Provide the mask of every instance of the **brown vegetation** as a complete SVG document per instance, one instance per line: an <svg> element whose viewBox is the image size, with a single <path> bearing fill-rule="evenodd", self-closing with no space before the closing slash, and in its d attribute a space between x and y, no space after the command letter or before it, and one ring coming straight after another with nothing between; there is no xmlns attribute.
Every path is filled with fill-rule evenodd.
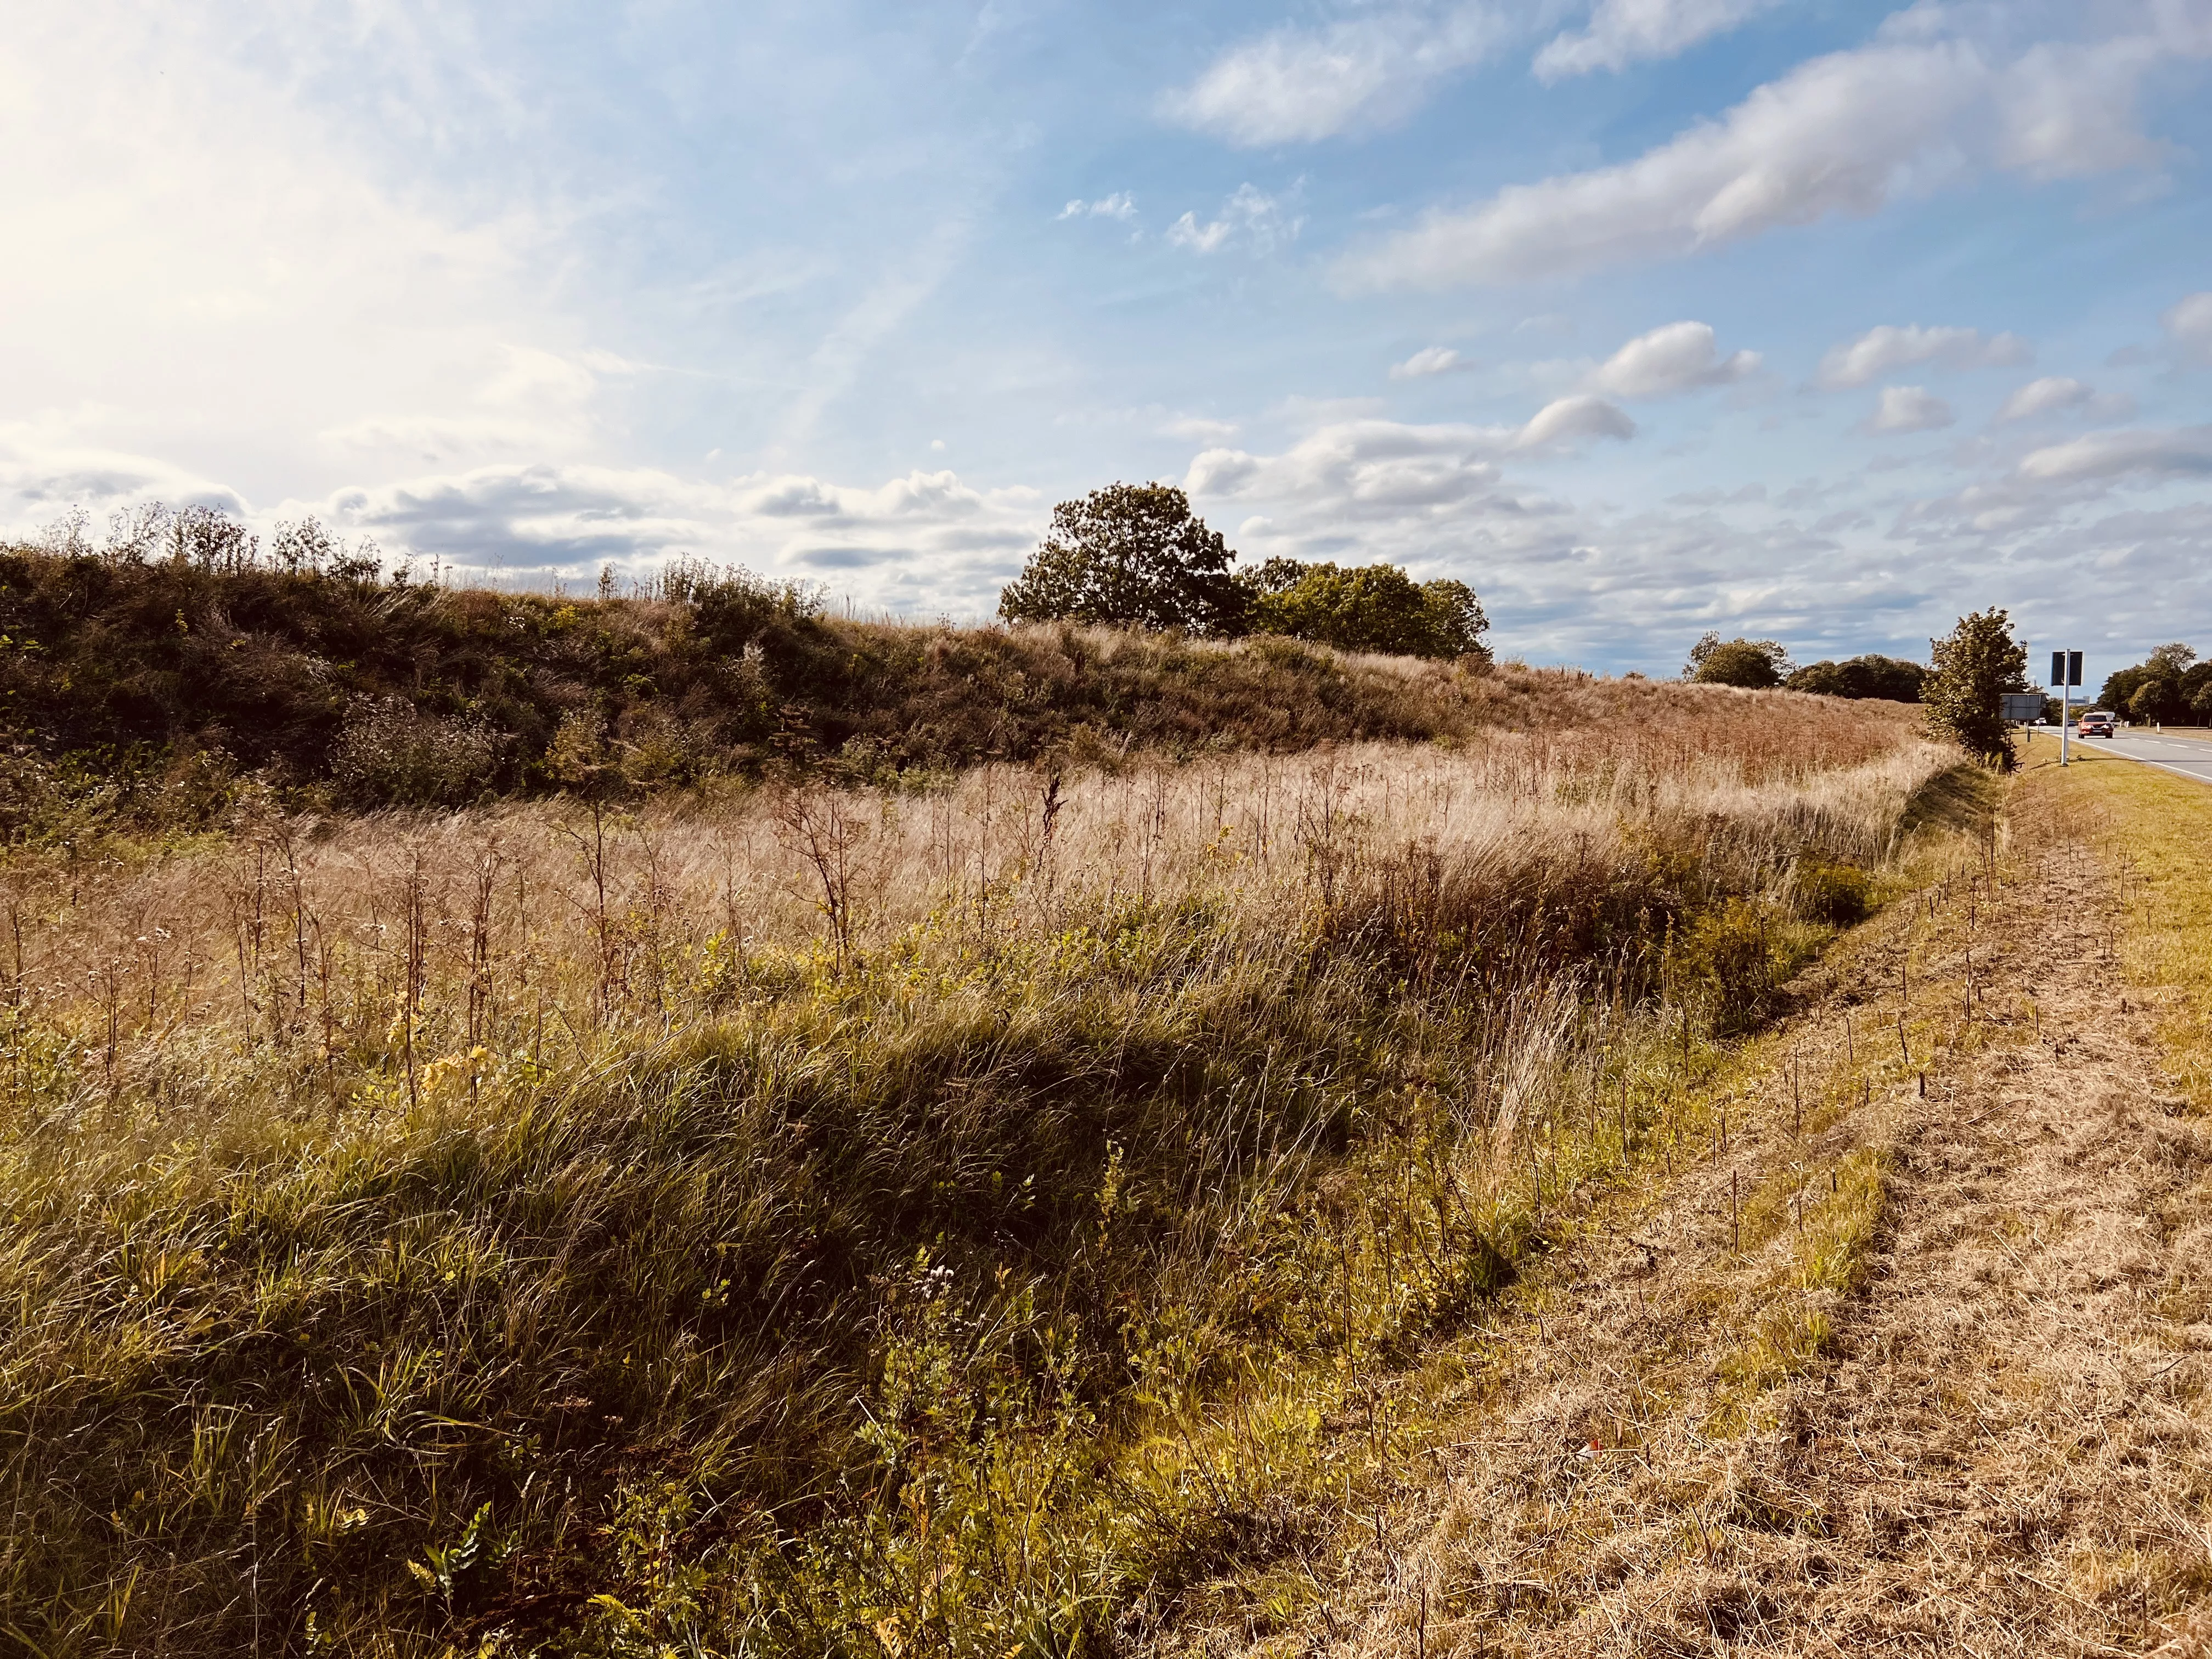
<svg viewBox="0 0 2212 1659"><path fill-rule="evenodd" d="M2032 775L2009 803L2008 831L1827 958L1793 989L1799 1003L1668 1170L1584 1215L1571 1245L1425 1366L1464 1380L1421 1404L1417 1372L1393 1381L1402 1450L1389 1510L1357 1514L1305 1559L1302 1598L1253 1579L1220 1584L1194 1649L1362 1654L2200 1653L2212 1633L2204 1316L2212 1285L2203 1067L2203 846L2212 805L2198 786L2106 764L2096 777ZM2176 988L2161 998L2122 972L2123 954Z"/></svg>
<svg viewBox="0 0 2212 1659"><path fill-rule="evenodd" d="M1231 1565L1284 1559L1372 1469L1330 1449L1378 1373L1458 1325L1544 1237L1543 1216L1656 1149L1676 1097L1727 1059L1716 1032L1771 995L1893 854L1916 790L1951 762L1879 709L1509 670L1474 681L1406 665L1301 658L1310 672L1530 728L1458 747L1375 745L1080 771L1008 766L872 787L785 781L617 811L589 752L570 754L578 798L457 814L321 822L258 806L204 840L65 836L6 866L0 1243L0 1477L11 1498L0 1586L13 1626L41 1652L441 1651L985 1653L1161 1639L1188 1591ZM1012 635L994 651L1091 650L1085 636ZM1169 641L1097 641L1103 660L1196 651Z"/></svg>

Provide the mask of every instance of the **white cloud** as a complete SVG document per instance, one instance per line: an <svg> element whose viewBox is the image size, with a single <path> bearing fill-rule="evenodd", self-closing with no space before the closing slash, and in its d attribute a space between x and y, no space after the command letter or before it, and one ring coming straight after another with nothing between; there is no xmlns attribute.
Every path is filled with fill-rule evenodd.
<svg viewBox="0 0 2212 1659"><path fill-rule="evenodd" d="M1547 82L1596 70L1619 70L1637 61L1671 57L1709 37L1734 28L1748 18L1777 3L1778 0L1600 0L1583 33L1559 34L1538 54L1534 65L1539 77Z"/></svg>
<svg viewBox="0 0 2212 1659"><path fill-rule="evenodd" d="M1825 354L1820 370L1820 383L1832 389L1862 386L1899 368L1931 363L1955 368L2019 365L2032 360L2033 349L2021 337L2006 332L1986 337L1973 328L1880 325Z"/></svg>
<svg viewBox="0 0 2212 1659"><path fill-rule="evenodd" d="M1999 422L2015 422L2056 411L2081 408L2094 400L2094 389L2080 380L2065 377L2042 377L2021 386L2008 397L1996 417Z"/></svg>
<svg viewBox="0 0 2212 1659"><path fill-rule="evenodd" d="M972 604L984 610L1034 543L1045 514L1036 492L1025 489L977 490L950 471L910 472L876 486L845 486L806 475L753 475L725 483L684 478L658 469L575 465L495 466L342 490L324 502L288 503L283 512L318 511L337 528L372 535L388 550L439 556L461 569L580 574L606 562L639 571L678 551L741 563L770 574L803 576L835 573L839 587L873 605Z"/></svg>
<svg viewBox="0 0 2212 1659"><path fill-rule="evenodd" d="M1367 11L1316 27L1285 27L1233 47L1211 64L1191 85L1167 96L1162 107L1170 118L1246 148L1315 141L1353 129L1389 127L1407 118L1440 81L1484 60L1503 44L1509 32L1499 13L1486 3L1459 3L1443 6L1402 5Z"/></svg>
<svg viewBox="0 0 2212 1659"><path fill-rule="evenodd" d="M1285 216L1282 202L1246 182L1224 202L1219 218L1200 224L1194 212L1186 212L1165 233L1170 244L1204 256L1237 246L1263 255L1297 238L1304 221Z"/></svg>
<svg viewBox="0 0 2212 1659"><path fill-rule="evenodd" d="M1545 406L1514 435L1508 447L1516 450L1547 449L1570 446L1580 439L1604 437L1623 440L1632 437L1637 430L1635 422L1617 406L1592 393L1578 393L1562 398Z"/></svg>
<svg viewBox="0 0 2212 1659"><path fill-rule="evenodd" d="M1956 417L1948 403L1921 387L1906 386L1884 387L1876 409L1866 422L1866 431L1876 434L1903 434L1929 430L1951 425Z"/></svg>
<svg viewBox="0 0 2212 1659"><path fill-rule="evenodd" d="M1261 456L1224 447L1207 449L1192 461L1185 485L1194 495L1239 499L1280 497L1333 503L1350 520L1447 507L1486 493L1500 482L1498 462L1510 455L1559 453L1595 438L1627 439L1637 428L1619 408L1592 394L1577 394L1553 401L1521 426L1412 425L1371 418L1337 420L1321 426L1279 456Z"/></svg>
<svg viewBox="0 0 2212 1659"><path fill-rule="evenodd" d="M2170 6L2148 32L2089 44L2044 44L2012 55L1964 37L1913 38L1915 32L1944 25L1944 13L1915 13L1871 46L1812 60L1761 88L1717 120L1705 121L1632 161L1507 188L1471 209L1432 211L1419 226L1346 258L1338 281L1356 289L1534 281L1620 261L1680 257L1830 216L1869 216L1893 199L2001 168L2039 179L2083 176L2156 160L2160 152L2138 129L2134 106L2137 82L2154 64L2207 52L2207 35Z"/></svg>
<svg viewBox="0 0 2212 1659"><path fill-rule="evenodd" d="M1739 381L1756 370L1761 361L1759 353L1741 349L1723 358L1718 351L1714 331L1707 323L1682 321L1663 325L1626 343L1588 378L1591 389L1628 398L1663 398L1695 389Z"/></svg>
<svg viewBox="0 0 2212 1659"><path fill-rule="evenodd" d="M1056 218L1062 221L1081 217L1104 217L1127 222L1136 217L1136 209L1133 196L1127 191L1115 193L1097 200L1086 202L1079 198L1069 201Z"/></svg>
<svg viewBox="0 0 2212 1659"><path fill-rule="evenodd" d="M1237 435L1241 428L1237 422L1200 416L1183 416L1169 421L1161 429L1164 434L1192 441L1220 445Z"/></svg>
<svg viewBox="0 0 2212 1659"><path fill-rule="evenodd" d="M2212 425L2167 429L2130 429L2096 433L2032 452L2019 463L2018 474L2023 479L2041 483L2071 483L2115 479L2131 475L2171 477L2212 476Z"/></svg>
<svg viewBox="0 0 2212 1659"><path fill-rule="evenodd" d="M1460 354L1454 349L1433 345L1417 351L1402 362L1390 366L1388 375L1394 380L1418 379L1449 372L1462 366Z"/></svg>
<svg viewBox="0 0 2212 1659"><path fill-rule="evenodd" d="M2201 363L2212 364L2212 290L2190 295L2165 313L2161 320L2170 340L2187 358Z"/></svg>

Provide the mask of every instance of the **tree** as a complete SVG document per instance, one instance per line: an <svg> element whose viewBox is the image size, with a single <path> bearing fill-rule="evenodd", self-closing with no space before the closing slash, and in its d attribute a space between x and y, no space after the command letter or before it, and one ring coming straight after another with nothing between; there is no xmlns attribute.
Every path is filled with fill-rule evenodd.
<svg viewBox="0 0 2212 1659"><path fill-rule="evenodd" d="M1418 584L1401 568L1385 563L1349 568L1275 557L1243 579L1252 594L1246 621L1252 630L1279 634L1345 649L1447 659L1468 655L1489 656L1482 638L1488 626L1478 599L1466 584L1446 578Z"/></svg>
<svg viewBox="0 0 2212 1659"><path fill-rule="evenodd" d="M2100 705L2142 721L2185 722L2191 715L2198 693L2212 683L2212 662L2198 662L2197 652L2182 642L2173 642L2156 647L2142 664L2116 671L2106 680L2098 699Z"/></svg>
<svg viewBox="0 0 2212 1659"><path fill-rule="evenodd" d="M1771 640L1753 641L1741 638L1723 641L1716 633L1707 632L1692 649L1682 678L1694 683L1730 685L1752 689L1769 689L1779 686L1795 669L1784 646Z"/></svg>
<svg viewBox="0 0 2212 1659"><path fill-rule="evenodd" d="M1932 668L1923 687L1925 726L1931 735L1954 741L1977 759L2008 771L2014 763L2008 728L2001 714L2001 693L2026 690L2026 649L2012 636L2008 613L1999 607L1961 617L1949 636L1930 641Z"/></svg>
<svg viewBox="0 0 2212 1659"><path fill-rule="evenodd" d="M1019 578L1003 590L999 613L1008 622L1065 621L1219 635L1240 633L1249 594L1229 571L1237 555L1193 513L1183 490L1158 483L1134 485L1118 483L1054 507L1051 532L1030 558Z"/></svg>
<svg viewBox="0 0 2212 1659"><path fill-rule="evenodd" d="M1839 662L1824 660L1795 671L1785 681L1788 690L1848 698L1876 698L1907 702L1918 702L1926 671L1916 663L1872 653Z"/></svg>

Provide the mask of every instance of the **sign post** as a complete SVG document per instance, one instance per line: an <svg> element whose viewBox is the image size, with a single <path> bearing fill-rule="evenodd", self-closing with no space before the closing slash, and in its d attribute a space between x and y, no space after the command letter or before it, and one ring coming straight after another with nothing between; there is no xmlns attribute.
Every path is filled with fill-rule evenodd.
<svg viewBox="0 0 2212 1659"><path fill-rule="evenodd" d="M2081 684L2083 653L2080 652L2052 651L2051 655L2051 682L2060 686L2062 696L2062 717L2060 730L2062 766L2069 765L2070 689Z"/></svg>

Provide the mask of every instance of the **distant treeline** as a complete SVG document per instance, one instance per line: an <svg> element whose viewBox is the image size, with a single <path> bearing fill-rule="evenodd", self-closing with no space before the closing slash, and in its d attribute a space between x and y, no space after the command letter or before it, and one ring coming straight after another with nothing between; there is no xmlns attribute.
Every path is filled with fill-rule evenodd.
<svg viewBox="0 0 2212 1659"><path fill-rule="evenodd" d="M2100 706L2140 723L2212 725L2212 660L2199 661L2197 652L2184 643L2173 642L2157 647L2143 663L2113 672L2106 681L2097 701Z"/></svg>
<svg viewBox="0 0 2212 1659"><path fill-rule="evenodd" d="M1800 667L1792 662L1785 647L1773 640L1723 639L1709 632L1692 648L1683 677L1695 683L1726 684L1753 689L1780 689L1847 698L1875 698L1905 702L1919 702L1929 671L1917 663L1872 653L1842 661L1823 660Z"/></svg>

